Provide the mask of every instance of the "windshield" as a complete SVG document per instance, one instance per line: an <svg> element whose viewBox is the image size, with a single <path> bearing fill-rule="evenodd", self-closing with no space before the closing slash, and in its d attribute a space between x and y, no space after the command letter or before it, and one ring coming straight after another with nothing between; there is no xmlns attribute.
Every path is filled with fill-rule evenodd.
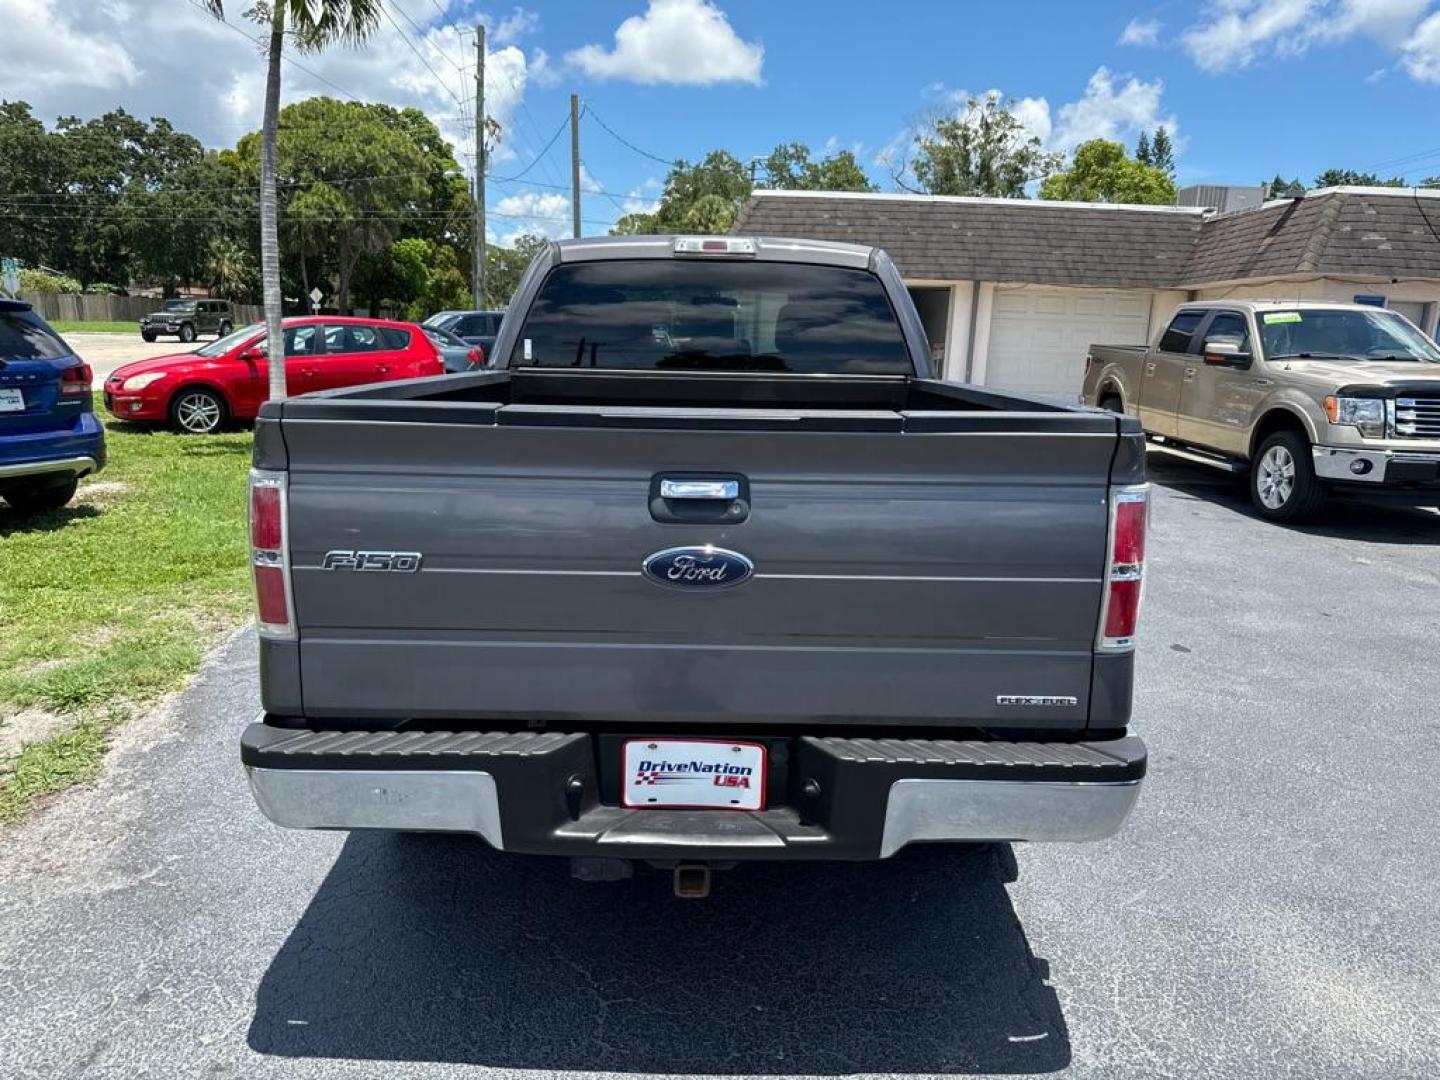
<svg viewBox="0 0 1440 1080"><path fill-rule="evenodd" d="M1346 309L1301 308L1294 310L1258 312L1257 316L1266 360L1297 358L1328 360L1395 360L1440 363L1440 349L1423 334L1396 314L1382 309L1360 311Z"/></svg>
<svg viewBox="0 0 1440 1080"><path fill-rule="evenodd" d="M169 312L187 311L195 308L195 301L179 299L165 301L163 305L162 310Z"/></svg>
<svg viewBox="0 0 1440 1080"><path fill-rule="evenodd" d="M864 270L770 262L649 259L590 262L559 266L550 272L526 317L510 361L512 366L577 367L624 369L882 374L913 374L913 365L901 330L878 278Z"/></svg>
<svg viewBox="0 0 1440 1080"><path fill-rule="evenodd" d="M215 357L225 354L243 343L250 337L263 331L265 327L260 323L256 323L235 331L230 334L194 351L196 355L207 357Z"/></svg>
<svg viewBox="0 0 1440 1080"><path fill-rule="evenodd" d="M71 356L72 352L61 339L49 330L40 318L28 310L0 311L0 361L15 360L57 359Z"/></svg>

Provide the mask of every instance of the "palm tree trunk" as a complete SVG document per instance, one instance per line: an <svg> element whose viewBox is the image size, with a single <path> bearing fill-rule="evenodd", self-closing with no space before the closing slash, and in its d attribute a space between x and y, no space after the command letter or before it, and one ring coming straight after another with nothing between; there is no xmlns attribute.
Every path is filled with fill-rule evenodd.
<svg viewBox="0 0 1440 1080"><path fill-rule="evenodd" d="M260 186L261 258L264 308L267 337L269 380L269 399L279 401L287 397L282 326L283 304L278 233L277 172L277 141L285 4L276 2L273 8L268 54L268 66L262 132Z"/></svg>

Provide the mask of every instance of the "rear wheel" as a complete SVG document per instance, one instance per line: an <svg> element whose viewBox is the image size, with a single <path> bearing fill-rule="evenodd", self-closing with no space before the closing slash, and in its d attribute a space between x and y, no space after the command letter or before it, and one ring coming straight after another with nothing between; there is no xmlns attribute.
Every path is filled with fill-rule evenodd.
<svg viewBox="0 0 1440 1080"><path fill-rule="evenodd" d="M1320 514L1327 497L1326 489L1315 475L1310 445L1303 435L1293 431L1280 431L1268 437L1261 445L1253 461L1249 483L1252 502L1258 514L1271 521L1297 523L1312 520Z"/></svg>
<svg viewBox="0 0 1440 1080"><path fill-rule="evenodd" d="M232 332L233 328L232 324L227 320L220 323L217 333L217 339L222 338L228 335Z"/></svg>
<svg viewBox="0 0 1440 1080"><path fill-rule="evenodd" d="M63 483L40 487L28 487L6 491L5 500L17 511L23 513L34 513L57 510L68 504L77 492L78 480L73 478Z"/></svg>
<svg viewBox="0 0 1440 1080"><path fill-rule="evenodd" d="M194 341L197 335L194 326L188 323L183 323L179 329L179 339L183 342L188 343Z"/></svg>
<svg viewBox="0 0 1440 1080"><path fill-rule="evenodd" d="M181 390L173 399L170 410L171 426L176 432L191 434L212 434L219 431L225 423L228 413L225 403L215 392L200 387Z"/></svg>
<svg viewBox="0 0 1440 1080"><path fill-rule="evenodd" d="M1100 408L1116 413L1120 413L1124 412L1123 403L1119 396L1112 393L1101 398L1098 404Z"/></svg>

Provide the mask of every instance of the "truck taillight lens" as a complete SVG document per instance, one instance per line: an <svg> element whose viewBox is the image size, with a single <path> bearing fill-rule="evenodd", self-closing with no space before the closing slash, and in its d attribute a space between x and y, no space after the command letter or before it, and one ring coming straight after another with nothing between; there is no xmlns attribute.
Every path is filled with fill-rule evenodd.
<svg viewBox="0 0 1440 1080"><path fill-rule="evenodd" d="M93 373L92 368L85 362L61 372L60 393L65 396L74 395L88 395L92 393Z"/></svg>
<svg viewBox="0 0 1440 1080"><path fill-rule="evenodd" d="M287 532L287 490L285 473L252 469L250 476L249 524L253 572L256 596L258 630L262 637L288 639L295 637Z"/></svg>
<svg viewBox="0 0 1440 1080"><path fill-rule="evenodd" d="M1145 547L1150 486L1143 484L1113 489L1110 497L1108 542L1098 649L1105 651L1121 651L1133 648L1143 587Z"/></svg>

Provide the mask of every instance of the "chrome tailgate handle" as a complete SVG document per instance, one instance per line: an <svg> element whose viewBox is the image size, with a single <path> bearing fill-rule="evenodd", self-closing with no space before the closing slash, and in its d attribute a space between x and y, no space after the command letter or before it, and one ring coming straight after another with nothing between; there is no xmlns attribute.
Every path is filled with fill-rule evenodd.
<svg viewBox="0 0 1440 1080"><path fill-rule="evenodd" d="M734 500L740 496L740 483L735 480L673 479L662 479L660 483L660 497L664 499L717 500Z"/></svg>

